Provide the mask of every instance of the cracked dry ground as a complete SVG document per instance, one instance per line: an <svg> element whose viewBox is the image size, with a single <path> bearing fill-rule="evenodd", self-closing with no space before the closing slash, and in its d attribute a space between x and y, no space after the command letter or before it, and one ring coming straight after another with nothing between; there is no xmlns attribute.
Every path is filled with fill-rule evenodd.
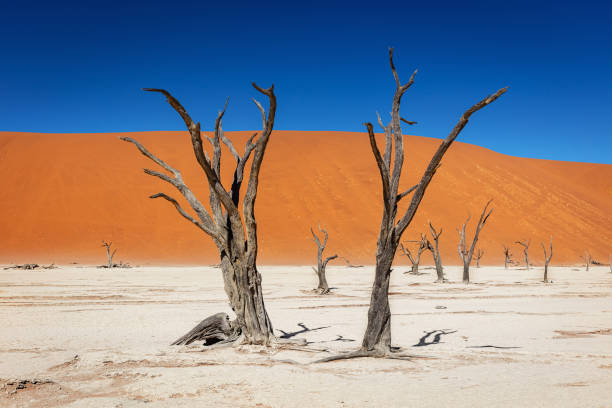
<svg viewBox="0 0 612 408"><path fill-rule="evenodd" d="M541 267L528 270L487 267L472 270L474 284L434 284L434 270L424 267L422 275L402 274L408 267L396 266L390 291L393 343L416 357L411 361L359 359L320 364L306 364L330 354L358 349L365 324L373 268L328 267L328 278L333 294L322 296L311 293L317 281L309 267L261 267L267 308L279 337L309 340L308 350L245 347L203 351L199 345L172 347L167 345L209 314L228 310L219 270L213 268L145 267L122 270L106 270L73 266L41 271L0 270L0 407L68 407L195 406L328 407L423 406L608 406L612 400L612 274L604 268L551 268L552 285L541 284ZM460 281L460 268L446 267L450 282Z"/></svg>

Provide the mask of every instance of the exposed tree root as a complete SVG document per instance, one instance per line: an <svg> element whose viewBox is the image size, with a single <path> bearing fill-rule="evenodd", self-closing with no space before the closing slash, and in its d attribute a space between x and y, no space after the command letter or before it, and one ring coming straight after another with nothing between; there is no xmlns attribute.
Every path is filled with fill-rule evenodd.
<svg viewBox="0 0 612 408"><path fill-rule="evenodd" d="M410 354L402 353L395 351L382 352L378 351L366 351L361 349L352 352L334 355L317 360L316 360L311 363L322 363L343 360L358 358L363 358L367 357L374 358L394 359L398 360L411 361L415 359L424 358L431 358L428 357Z"/></svg>
<svg viewBox="0 0 612 408"><path fill-rule="evenodd" d="M205 319L183 336L173 342L171 345L188 345L196 341L204 341L204 345L212 345L218 343L224 344L228 343L232 344L236 342L240 337L239 329L235 323L231 321L226 313L217 313Z"/></svg>

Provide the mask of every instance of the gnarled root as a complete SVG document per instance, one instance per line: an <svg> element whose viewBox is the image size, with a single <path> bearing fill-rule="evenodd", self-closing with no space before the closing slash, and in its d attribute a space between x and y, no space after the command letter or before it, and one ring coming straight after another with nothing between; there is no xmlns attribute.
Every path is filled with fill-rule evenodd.
<svg viewBox="0 0 612 408"><path fill-rule="evenodd" d="M423 358L430 358L427 357L409 354L401 353L391 350L386 352L382 352L377 350L372 350L368 351L361 349L355 351L347 353L334 355L317 360L316 360L311 363L322 363L348 359L369 357L374 358L383 358L410 361L414 359Z"/></svg>
<svg viewBox="0 0 612 408"><path fill-rule="evenodd" d="M171 345L188 345L196 341L203 341L205 345L212 345L218 343L234 343L240 336L240 330L235 321L230 321L229 316L225 313L218 313L206 318L187 333L172 343Z"/></svg>

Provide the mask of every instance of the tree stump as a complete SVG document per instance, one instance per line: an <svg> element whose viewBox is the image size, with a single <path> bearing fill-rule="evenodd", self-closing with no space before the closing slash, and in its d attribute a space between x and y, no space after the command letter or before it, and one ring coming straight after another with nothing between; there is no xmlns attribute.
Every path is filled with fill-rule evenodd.
<svg viewBox="0 0 612 408"><path fill-rule="evenodd" d="M239 334L239 330L238 329L229 318L228 314L224 313L217 313L206 318L187 333L172 343L171 345L188 345L196 341L204 341L203 345L211 345L220 342L230 342L236 340Z"/></svg>

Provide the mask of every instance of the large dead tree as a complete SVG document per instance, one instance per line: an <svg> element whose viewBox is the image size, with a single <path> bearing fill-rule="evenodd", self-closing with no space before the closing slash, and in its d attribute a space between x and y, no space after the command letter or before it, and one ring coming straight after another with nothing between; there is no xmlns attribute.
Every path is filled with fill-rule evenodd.
<svg viewBox="0 0 612 408"><path fill-rule="evenodd" d="M512 254L510 252L510 248L505 245L503 245L505 258L504 261L504 266L506 270L508 269L508 265L512 263L512 259L511 258Z"/></svg>
<svg viewBox="0 0 612 408"><path fill-rule="evenodd" d="M550 245L548 253L544 244L545 243L541 243L544 252L545 264L543 280L544 283L549 283L548 278L548 271L549 263L551 259L553 254L552 236L551 234L550 241Z"/></svg>
<svg viewBox="0 0 612 408"><path fill-rule="evenodd" d="M413 274L417 274L418 276L419 270L419 266L422 253L427 249L427 240L424 234L421 234L421 239L417 241L405 241L408 242L414 242L418 243L418 248L416 252L416 256L407 248L400 242L400 247L404 255L408 257L412 264L411 269L408 273Z"/></svg>
<svg viewBox="0 0 612 408"><path fill-rule="evenodd" d="M460 238L458 248L460 256L463 262L463 283L469 283L469 267L473 256L480 232L494 209L487 210L492 200L489 200L486 204L477 223L473 239L468 249L466 241L466 226L470 219L469 215L466 221L458 231Z"/></svg>
<svg viewBox="0 0 612 408"><path fill-rule="evenodd" d="M372 290L366 330L362 342L362 346L359 351L345 355L330 357L319 361L327 361L364 356L389 356L391 352L391 315L388 297L389 285L392 264L403 233L410 224L434 175L439 167L444 155L462 130L466 126L471 115L499 98L508 88L501 89L492 95L488 96L465 111L446 139L442 141L424 172L418 184L404 191L399 191L400 179L404 162L404 142L401 127L401 121L408 123L399 113L402 96L413 84L416 70L406 84L401 84L393 62L393 49L389 49L389 60L396 86L392 104L390 125L385 126L378 115L379 123L384 131L385 146L383 153L379 150L373 128L372 123L365 123L372 151L378 167L382 185L382 197L383 211L377 243L375 275ZM409 204L397 220L398 204L405 198L412 193Z"/></svg>
<svg viewBox="0 0 612 408"><path fill-rule="evenodd" d="M323 253L325 249L327 243L328 237L328 231L319 224L318 226L319 232L323 233L323 239L322 243L320 239L315 233L312 228L310 230L313 236L313 240L317 246L317 268L315 269L313 268L318 278L318 287L314 290L321 294L325 294L329 293L329 287L326 278L326 267L328 263L332 260L336 259L338 257L337 253L331 256L323 259Z"/></svg>
<svg viewBox="0 0 612 408"><path fill-rule="evenodd" d="M199 123L195 123L181 104L168 91L161 89L145 89L145 91L158 92L164 95L167 101L182 118L189 132L195 157L203 171L209 188L210 213L185 183L180 172L150 152L136 140L125 136L120 139L135 145L142 154L164 169L166 173L145 169L145 173L163 180L178 190L193 210L195 217L184 209L177 200L164 193L153 194L150 198L161 198L172 204L181 216L211 237L219 252L225 290L232 309L236 315L235 321L221 327L218 323L224 320L220 318L211 319L215 325L213 332L229 327L238 335L230 337L240 343L253 344L269 344L274 338L272 325L265 307L262 291L261 278L256 265L258 245L255 215L255 203L258 190L260 170L268 142L273 129L277 104L273 86L264 90L253 82L253 87L269 99L268 113L258 101L253 100L262 115L263 129L260 134L254 133L248 140L242 154L237 151L232 142L223 134L222 121L228 102L216 117L213 137L204 136L212 148L212 156L205 150ZM221 183L221 165L222 143L226 146L236 161L231 187L227 188ZM245 196L240 198L246 163L252 157ZM205 320L200 325L200 332L204 334L210 328L203 324ZM189 335L206 341L206 335L200 336L192 331Z"/></svg>
<svg viewBox="0 0 612 408"><path fill-rule="evenodd" d="M433 246L429 240L427 240L427 248L431 251L434 261L436 269L437 278L436 282L438 283L447 282L443 272L443 268L439 248L439 238L442 233L442 228L438 231L434 228L430 221L428 221L430 232L434 241L434 245Z"/></svg>
<svg viewBox="0 0 612 408"><path fill-rule="evenodd" d="M522 241L517 241L515 242L523 247L523 252L525 261L526 269L528 270L530 269L529 256L528 251L530 244L530 240L524 240Z"/></svg>

